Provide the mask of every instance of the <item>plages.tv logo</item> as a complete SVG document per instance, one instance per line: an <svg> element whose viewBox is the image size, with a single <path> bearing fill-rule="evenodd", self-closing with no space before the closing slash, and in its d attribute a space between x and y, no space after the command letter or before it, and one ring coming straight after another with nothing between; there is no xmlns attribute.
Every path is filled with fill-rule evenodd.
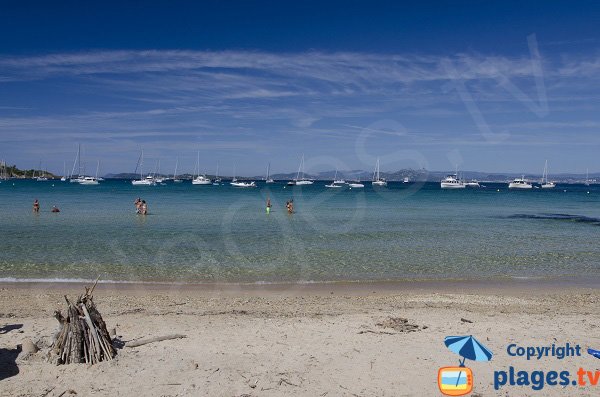
<svg viewBox="0 0 600 397"><path fill-rule="evenodd" d="M441 393L450 396L461 396L471 393L473 388L473 374L472 370L464 365L466 359L474 361L491 361L493 353L471 335L467 336L449 336L445 338L444 343L451 351L462 357L462 361L459 359L459 366L441 367L438 372L438 386Z"/></svg>

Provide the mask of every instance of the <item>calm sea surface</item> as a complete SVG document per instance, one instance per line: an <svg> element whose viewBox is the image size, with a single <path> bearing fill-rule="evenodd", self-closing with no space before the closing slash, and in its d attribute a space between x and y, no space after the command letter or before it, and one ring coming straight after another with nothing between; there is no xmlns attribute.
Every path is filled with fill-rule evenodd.
<svg viewBox="0 0 600 397"><path fill-rule="evenodd" d="M438 183L414 184L391 183L388 187L375 190L368 183L364 189L326 189L323 182L301 187L286 187L284 183L265 185L260 181L256 189L241 189L228 186L194 186L189 182L152 187L137 187L123 180L106 181L97 186L87 186L57 181L42 182L18 180L0 182L0 279L93 279L100 274L103 279L127 281L223 282L285 282L361 280L436 279L480 279L492 277L525 277L598 276L600 272L600 186L563 185L551 190L509 191L505 184L488 184L484 189L441 190ZM133 202L137 196L148 201L150 215L135 215ZM297 212L289 216L285 210L285 201L293 198ZM41 201L41 212L33 215L31 208L35 198ZM266 197L271 197L273 208L269 216L265 212ZM62 211L57 215L49 211L56 204Z"/></svg>

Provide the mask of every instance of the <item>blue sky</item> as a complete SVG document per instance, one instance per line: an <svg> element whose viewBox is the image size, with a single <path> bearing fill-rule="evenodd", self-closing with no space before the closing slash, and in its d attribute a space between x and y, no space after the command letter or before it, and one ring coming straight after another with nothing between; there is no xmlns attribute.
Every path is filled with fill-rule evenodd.
<svg viewBox="0 0 600 397"><path fill-rule="evenodd" d="M78 142L83 145L83 157L92 169L99 158L103 172L132 171L143 146L147 165L161 160L162 170L170 173L178 156L181 171L193 171L198 149L203 170L213 173L218 161L223 174L231 173L234 163L240 175L262 174L270 161L274 172L294 171L303 152L309 172L332 169L371 169L379 156L382 170L424 167L431 170L463 169L496 172L540 172L547 158L553 172L599 171L600 85L600 6L593 2L549 2L542 7L539 2L432 2L420 5L372 1L316 2L155 2L101 3L88 5L67 1L57 5L27 2L3 4L0 20L0 158L24 168L40 164L61 174L64 160L72 163Z"/></svg>

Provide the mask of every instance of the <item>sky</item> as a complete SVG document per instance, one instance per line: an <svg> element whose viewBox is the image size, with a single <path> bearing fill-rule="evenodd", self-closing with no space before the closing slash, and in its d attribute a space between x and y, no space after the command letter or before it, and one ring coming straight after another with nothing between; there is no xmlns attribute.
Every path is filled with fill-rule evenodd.
<svg viewBox="0 0 600 397"><path fill-rule="evenodd" d="M172 172L178 158L180 172L193 172L199 152L201 172L214 173L218 163L222 174L263 175L270 161L272 173L295 171L304 153L307 172L341 169L372 169L379 157L382 172L405 168L540 173L547 158L551 173L600 171L600 30L600 3L591 1L570 2L456 1L421 2L348 1L162 1L95 2L65 1L53 5L48 2L3 1L0 21L0 158L21 168L45 168L58 174L72 167L78 144L82 145L82 159L89 171L100 161L102 174L133 171L143 148L145 168L154 169L159 159L162 173Z"/></svg>

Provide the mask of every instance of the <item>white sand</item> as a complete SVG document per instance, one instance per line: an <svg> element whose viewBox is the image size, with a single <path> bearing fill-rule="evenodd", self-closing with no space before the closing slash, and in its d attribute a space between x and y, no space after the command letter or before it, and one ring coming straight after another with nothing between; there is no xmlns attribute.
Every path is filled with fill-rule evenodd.
<svg viewBox="0 0 600 397"><path fill-rule="evenodd" d="M187 339L165 341L134 348L122 348L114 361L91 366L81 365L54 366L43 359L48 347L31 356L20 355L12 364L10 352L27 337L47 347L58 324L52 316L53 310L65 308L61 290L4 285L0 290L0 327L23 325L0 335L0 396L60 396L69 396L72 389L80 396L440 396L437 387L438 367L458 364L458 357L443 345L444 336L473 334L496 354L491 362L467 362L474 372L474 394L483 396L556 395L598 396L600 388L549 387L535 393L530 387L507 386L497 391L492 388L493 371L513 365L520 370L577 370L581 365L589 370L599 370L600 361L589 356L557 360L549 357L537 362L507 356L506 346L512 342L525 346L573 343L600 348L600 315L598 309L600 290L564 290L548 295L541 293L512 293L491 295L480 291L475 295L425 292L380 291L351 294L337 288L333 295L328 292L302 294L301 290L260 293L242 290L235 293L205 292L174 288L161 290L99 286L95 295L95 301L109 328L115 327L124 341L150 336L184 333ZM402 317L421 327L417 332L405 333L380 327L375 324L389 317ZM74 297L78 289L71 287L69 293ZM19 374L9 376L16 367Z"/></svg>

